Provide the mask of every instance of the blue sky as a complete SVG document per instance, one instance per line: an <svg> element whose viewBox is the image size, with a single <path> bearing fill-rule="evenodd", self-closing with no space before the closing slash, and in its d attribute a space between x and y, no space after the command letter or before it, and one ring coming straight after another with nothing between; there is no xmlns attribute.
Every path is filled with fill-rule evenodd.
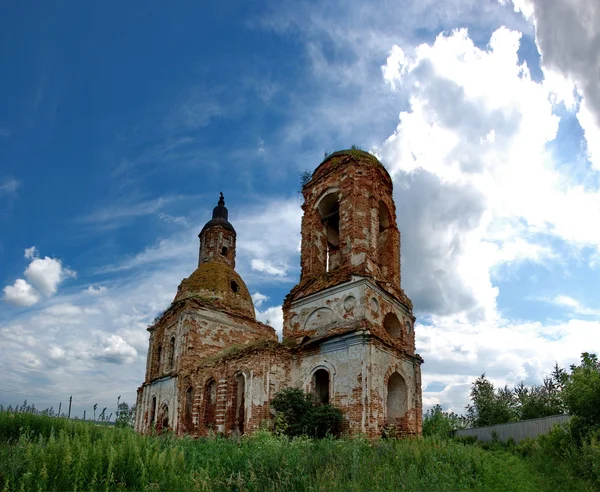
<svg viewBox="0 0 600 492"><path fill-rule="evenodd" d="M600 89L597 77L599 4L582 0L448 1L332 2L292 1L146 3L134 6L110 1L97 6L76 2L2 5L0 59L4 75L0 80L0 307L0 405L31 401L44 408L74 395L74 411L80 414L95 403L111 408L119 395L131 403L144 374L148 323L171 302L180 280L193 272L197 259L197 235L223 190L238 237L238 268L255 299L259 318L281 330L281 301L299 276L300 172L317 166L325 152L358 145L377 154L393 176L402 247L403 286L416 305L418 350L424 357L424 402L463 411L470 382L484 371L498 384L538 383L556 361L564 365L575 362L583 351L600 351L598 281L600 234L594 226L600 218Z"/></svg>

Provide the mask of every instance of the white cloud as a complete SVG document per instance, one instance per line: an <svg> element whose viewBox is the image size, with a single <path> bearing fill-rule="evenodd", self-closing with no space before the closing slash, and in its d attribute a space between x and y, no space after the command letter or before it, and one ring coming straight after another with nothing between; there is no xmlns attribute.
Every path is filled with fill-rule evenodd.
<svg viewBox="0 0 600 492"><path fill-rule="evenodd" d="M543 263L557 258L548 241L540 242L541 236L558 238L577 248L589 246L600 249L600 233L589 226L590 220L600 220L600 192L576 184L569 186L564 175L555 168L546 146L557 134L559 117L553 114L553 102L565 99L565 92L553 92L561 84L532 81L527 65L518 63L519 33L501 27L492 34L488 49L477 48L464 28L439 37L432 45L423 44L392 74L389 69L384 77L402 84L409 95L410 109L401 113L398 127L379 150L395 179L399 222L403 240L403 276L405 288L421 312L495 319L497 290L491 280L491 272L496 266L528 261ZM535 199L531 194L535 182Z"/></svg>
<svg viewBox="0 0 600 492"><path fill-rule="evenodd" d="M33 247L27 248L25 249L24 253L24 257L27 259L32 259L37 258L38 254L38 252L35 246L31 246Z"/></svg>
<svg viewBox="0 0 600 492"><path fill-rule="evenodd" d="M271 261L255 258L251 260L251 268L257 271L266 273L270 275L281 276L285 275L287 273L287 269L281 266L277 266L270 262Z"/></svg>
<svg viewBox="0 0 600 492"><path fill-rule="evenodd" d="M403 50L398 45L394 45L388 57L385 65L381 67L383 78L390 85L393 90L396 90L397 85L401 80L402 76L405 72L406 68L406 58Z"/></svg>
<svg viewBox="0 0 600 492"><path fill-rule="evenodd" d="M35 246L33 246L24 250L24 257L32 260L24 272L24 274L28 281L18 278L12 286L7 286L3 289L4 294L3 300L16 305L25 306L30 306L40 301L40 292L46 296L52 296L57 292L58 286L65 279L71 277L76 277L76 272L64 267L60 260L48 257L42 259L38 257L38 252Z"/></svg>
<svg viewBox="0 0 600 492"><path fill-rule="evenodd" d="M257 291L251 296L255 307L258 308L267 300L269 299L269 297Z"/></svg>
<svg viewBox="0 0 600 492"><path fill-rule="evenodd" d="M521 11L526 18L532 19L535 26L535 38L538 49L542 57L542 67L545 73L557 72L567 79L574 83L582 97L580 109L577 114L578 120L584 131L587 144L589 158L595 168L600 170L600 97L600 84L598 84L598 66L600 66L600 32L597 27L600 23L600 2L584 0L513 0L515 11Z"/></svg>
<svg viewBox="0 0 600 492"><path fill-rule="evenodd" d="M84 291L85 293L91 295L98 296L96 295L101 295L107 292L107 287L103 286L95 286L91 285L86 289Z"/></svg>
<svg viewBox="0 0 600 492"><path fill-rule="evenodd" d="M17 279L13 285L4 287L3 291L4 293L3 300L15 305L22 306L30 306L36 304L40 299L38 292L29 284L23 279Z"/></svg>
<svg viewBox="0 0 600 492"><path fill-rule="evenodd" d="M583 306L580 302L573 298L569 296L563 295L559 295L550 300L542 299L542 300L564 307L570 310L574 315L585 316L591 316L600 318L600 309L596 309Z"/></svg>
<svg viewBox="0 0 600 492"><path fill-rule="evenodd" d="M272 326L275 330L280 340L282 339L283 321L283 315L281 306L275 306L265 309L264 311L256 310L256 314L257 320Z"/></svg>
<svg viewBox="0 0 600 492"><path fill-rule="evenodd" d="M53 295L57 292L58 286L61 282L67 278L76 276L76 272L67 268L63 267L60 260L52 258L46 256L45 258L37 258L32 261L25 270L24 274L30 284L43 294L47 296Z"/></svg>
<svg viewBox="0 0 600 492"><path fill-rule="evenodd" d="M112 363L132 363L137 357L137 351L130 345L119 335L110 335L103 339L100 346L92 352L92 357L95 359L101 360Z"/></svg>

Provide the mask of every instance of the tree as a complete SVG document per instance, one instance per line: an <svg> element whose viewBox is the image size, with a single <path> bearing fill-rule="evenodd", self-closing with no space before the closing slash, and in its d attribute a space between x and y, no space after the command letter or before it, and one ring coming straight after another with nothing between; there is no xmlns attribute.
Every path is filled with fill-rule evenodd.
<svg viewBox="0 0 600 492"><path fill-rule="evenodd" d="M596 354L590 354L586 352L581 355L581 365L571 365L571 373L564 381L563 397L567 410L572 416L571 427L575 436L580 440L595 428L600 428L600 363Z"/></svg>
<svg viewBox="0 0 600 492"><path fill-rule="evenodd" d="M438 404L426 412L423 421L423 436L431 436L436 435L442 437L448 437L451 435L452 431L466 427L466 418L458 415L453 412L443 412L441 405Z"/></svg>
<svg viewBox="0 0 600 492"><path fill-rule="evenodd" d="M305 393L299 388L285 388L276 394L271 403L272 408L278 412L276 419L276 426L278 431L291 437L305 435L311 437L322 438L328 436L339 436L342 430L343 414L340 409L330 404L319 404L315 396L310 393Z"/></svg>
<svg viewBox="0 0 600 492"><path fill-rule="evenodd" d="M470 394L472 404L467 405L467 419L470 425L477 427L493 425L504 423L516 420L515 401L514 393L506 386L499 390L497 395L493 384L483 375L476 379L472 386Z"/></svg>
<svg viewBox="0 0 600 492"><path fill-rule="evenodd" d="M123 403L119 403L117 417L115 423L116 427L128 427L133 428L135 419L136 405L129 406L126 402L121 402Z"/></svg>

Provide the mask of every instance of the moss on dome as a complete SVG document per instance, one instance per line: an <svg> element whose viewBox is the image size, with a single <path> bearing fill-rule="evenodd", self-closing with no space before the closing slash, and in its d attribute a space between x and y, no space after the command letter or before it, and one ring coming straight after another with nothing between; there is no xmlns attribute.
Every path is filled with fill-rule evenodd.
<svg viewBox="0 0 600 492"><path fill-rule="evenodd" d="M315 170L312 174L311 179L314 179L322 173L326 173L337 168L339 166L345 165L348 157L352 158L355 162L359 162L363 165L375 167L381 170L386 176L391 183L391 178L385 166L373 155L368 152L358 149L353 148L334 152L328 155Z"/></svg>
<svg viewBox="0 0 600 492"><path fill-rule="evenodd" d="M232 267L224 263L218 262L205 262L200 265L190 276L182 281L179 287L173 303L189 298L199 298L205 303L212 304L217 310L229 311L255 320L255 312L251 297L245 283Z"/></svg>

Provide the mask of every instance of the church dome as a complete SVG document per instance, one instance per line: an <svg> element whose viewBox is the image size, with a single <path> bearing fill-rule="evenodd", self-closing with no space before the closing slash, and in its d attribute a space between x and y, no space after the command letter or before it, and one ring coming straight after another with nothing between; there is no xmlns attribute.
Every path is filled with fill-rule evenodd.
<svg viewBox="0 0 600 492"><path fill-rule="evenodd" d="M230 265L220 262L204 262L190 276L182 281L173 303L191 298L197 299L216 309L240 315L255 320L255 313L253 303L248 290L243 280Z"/></svg>
<svg viewBox="0 0 600 492"><path fill-rule="evenodd" d="M339 166L346 166L347 158L351 158L355 162L365 166L375 167L381 171L387 181L391 182L391 178L385 166L373 155L365 151L353 148L337 151L327 156L315 170L312 175L311 179L314 179L335 169Z"/></svg>

